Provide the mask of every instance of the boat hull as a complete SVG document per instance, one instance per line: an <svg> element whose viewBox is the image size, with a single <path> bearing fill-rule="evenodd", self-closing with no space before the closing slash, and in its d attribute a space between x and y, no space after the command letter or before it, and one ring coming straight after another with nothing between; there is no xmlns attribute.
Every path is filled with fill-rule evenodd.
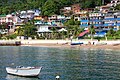
<svg viewBox="0 0 120 80"><path fill-rule="evenodd" d="M71 43L71 45L80 45L84 43L80 42L82 43L79 42L77 43Z"/></svg>
<svg viewBox="0 0 120 80"><path fill-rule="evenodd" d="M18 76L29 77L33 77L38 76L41 70L41 67L35 68L30 68L32 69L28 68L24 69L20 68L16 69L18 68L13 68L7 67L6 70L8 74L17 75Z"/></svg>

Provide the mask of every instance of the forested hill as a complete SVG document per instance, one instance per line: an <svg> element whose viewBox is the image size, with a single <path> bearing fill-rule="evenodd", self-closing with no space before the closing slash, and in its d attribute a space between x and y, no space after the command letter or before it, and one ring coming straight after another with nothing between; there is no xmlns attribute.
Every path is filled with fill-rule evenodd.
<svg viewBox="0 0 120 80"><path fill-rule="evenodd" d="M0 14L6 14L17 11L21 10L36 9L40 9L42 10L42 14L45 15L59 14L59 9L64 7L65 6L69 6L73 4L79 3L80 4L82 8L95 8L93 7L102 5L102 2L103 0L0 0ZM104 1L105 4L110 2L112 0L104 0Z"/></svg>

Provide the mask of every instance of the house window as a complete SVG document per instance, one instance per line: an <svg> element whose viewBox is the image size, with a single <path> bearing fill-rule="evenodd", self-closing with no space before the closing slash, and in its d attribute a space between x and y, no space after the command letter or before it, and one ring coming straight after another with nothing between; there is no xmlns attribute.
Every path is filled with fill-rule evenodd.
<svg viewBox="0 0 120 80"><path fill-rule="evenodd" d="M92 23L95 24L95 22Z"/></svg>
<svg viewBox="0 0 120 80"><path fill-rule="evenodd" d="M92 24L92 22L89 23Z"/></svg>

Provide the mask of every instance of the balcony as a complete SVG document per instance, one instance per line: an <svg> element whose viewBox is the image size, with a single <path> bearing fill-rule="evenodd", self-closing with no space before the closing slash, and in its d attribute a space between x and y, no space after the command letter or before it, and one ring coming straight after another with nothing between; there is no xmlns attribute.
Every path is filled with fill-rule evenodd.
<svg viewBox="0 0 120 80"><path fill-rule="evenodd" d="M89 20L81 20L81 22L89 22Z"/></svg>
<svg viewBox="0 0 120 80"><path fill-rule="evenodd" d="M87 24L81 24L80 27L89 27L89 25Z"/></svg>
<svg viewBox="0 0 120 80"><path fill-rule="evenodd" d="M116 20L116 18L105 18L103 19L104 21L109 20Z"/></svg>
<svg viewBox="0 0 120 80"><path fill-rule="evenodd" d="M114 23L105 23L107 24L103 24L103 26L115 26Z"/></svg>

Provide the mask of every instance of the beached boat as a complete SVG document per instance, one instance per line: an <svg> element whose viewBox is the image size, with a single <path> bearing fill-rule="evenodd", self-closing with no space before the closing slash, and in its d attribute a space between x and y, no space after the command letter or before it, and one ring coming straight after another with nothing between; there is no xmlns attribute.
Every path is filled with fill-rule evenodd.
<svg viewBox="0 0 120 80"><path fill-rule="evenodd" d="M72 42L71 45L79 45L83 44L83 42Z"/></svg>
<svg viewBox="0 0 120 80"><path fill-rule="evenodd" d="M17 68L6 67L6 70L8 74L11 74L19 76L29 77L33 77L38 76L40 72L42 67L15 67Z"/></svg>

